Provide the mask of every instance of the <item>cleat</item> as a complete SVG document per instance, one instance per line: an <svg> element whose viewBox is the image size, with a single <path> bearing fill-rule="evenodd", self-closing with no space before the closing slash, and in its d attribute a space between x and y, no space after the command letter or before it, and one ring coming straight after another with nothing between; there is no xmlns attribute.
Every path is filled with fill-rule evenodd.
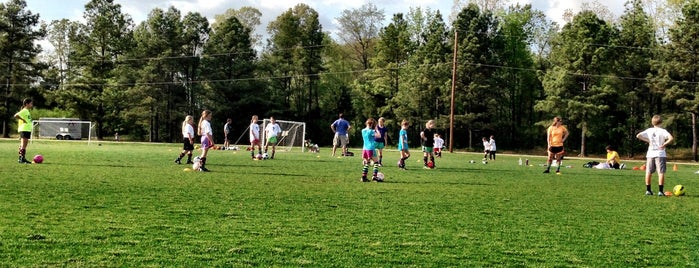
<svg viewBox="0 0 699 268"><path fill-rule="evenodd" d="M562 173L558 170L557 169L555 173L558 175L559 175Z"/></svg>
<svg viewBox="0 0 699 268"><path fill-rule="evenodd" d="M362 182L369 182L369 180L365 177L363 177L359 180Z"/></svg>
<svg viewBox="0 0 699 268"><path fill-rule="evenodd" d="M187 161L186 164L193 164L195 163L191 161Z"/></svg>
<svg viewBox="0 0 699 268"><path fill-rule="evenodd" d="M423 166L423 169L431 169L429 167L425 166Z"/></svg>
<svg viewBox="0 0 699 268"><path fill-rule="evenodd" d="M653 192L651 191L647 191L646 190L645 195L650 196L654 195L653 194Z"/></svg>
<svg viewBox="0 0 699 268"><path fill-rule="evenodd" d="M180 159L176 159L174 162L177 164L181 164L181 163Z"/></svg>
<svg viewBox="0 0 699 268"><path fill-rule="evenodd" d="M372 179L372 181L379 182L378 178L375 176L373 176Z"/></svg>
<svg viewBox="0 0 699 268"><path fill-rule="evenodd" d="M546 170L542 173L550 173L550 170Z"/></svg>
<svg viewBox="0 0 699 268"><path fill-rule="evenodd" d="M659 198L660 196L664 196L666 195L662 192L658 192L657 196L658 194Z"/></svg>
<svg viewBox="0 0 699 268"><path fill-rule="evenodd" d="M208 169L204 167L200 167L199 171L204 172L209 172L209 170Z"/></svg>

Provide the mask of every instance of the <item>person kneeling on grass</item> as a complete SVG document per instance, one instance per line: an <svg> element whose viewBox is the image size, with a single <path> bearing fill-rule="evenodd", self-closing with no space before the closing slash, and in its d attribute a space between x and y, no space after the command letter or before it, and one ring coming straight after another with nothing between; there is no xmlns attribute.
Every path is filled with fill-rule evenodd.
<svg viewBox="0 0 699 268"><path fill-rule="evenodd" d="M620 163L620 158L618 152L615 151L611 145L609 145L605 148L607 152L606 163L609 168L617 169L621 169L625 166L624 165Z"/></svg>

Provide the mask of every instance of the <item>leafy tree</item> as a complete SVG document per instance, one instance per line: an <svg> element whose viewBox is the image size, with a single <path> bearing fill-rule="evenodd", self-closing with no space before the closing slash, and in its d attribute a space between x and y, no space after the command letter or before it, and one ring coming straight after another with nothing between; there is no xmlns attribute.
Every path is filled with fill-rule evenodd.
<svg viewBox="0 0 699 268"><path fill-rule="evenodd" d="M261 112L269 110L266 88L255 79L258 67L256 61L257 56L252 46L249 29L235 17L228 17L211 33L209 41L205 44L201 79L205 81L203 91L203 95L199 97L198 105L203 109L209 109L214 111L215 121L225 122L227 116L233 118L237 128L246 127L250 116L255 113L262 116Z"/></svg>
<svg viewBox="0 0 699 268"><path fill-rule="evenodd" d="M24 97L34 97L37 104L42 102L35 98L40 96L31 85L39 80L40 73L46 67L42 64L36 62L37 55L41 52L41 47L34 43L45 36L46 32L44 27L39 27L39 15L28 10L25 0L12 0L5 3L0 3L0 59L0 67L3 71L1 75L4 89L2 95L3 105L0 109L3 137L8 138L10 132L9 125L13 112Z"/></svg>
<svg viewBox="0 0 699 268"><path fill-rule="evenodd" d="M696 40L695 36L699 35L699 3L695 1L690 1L682 8L682 17L679 19L674 27L670 29L670 42L667 47L669 56L665 59L666 62L661 73L665 77L673 83L665 85L670 87L665 92L664 99L672 105L677 107L681 113L689 113L691 116L691 124L693 159L697 162L697 143L696 118L699 111L699 64L699 40Z"/></svg>
<svg viewBox="0 0 699 268"><path fill-rule="evenodd" d="M536 100L542 93L542 87L533 69L534 65L533 53L530 49L536 33L537 27L541 25L541 12L533 10L530 5L522 6L517 5L509 7L501 18L501 22L498 32L504 43L500 50L496 50L501 68L497 69L494 75L496 80L497 86L490 88L488 94L492 96L496 101L490 112L490 116L492 123L492 128L497 131L500 138L498 143L505 147L516 144L534 145L526 142L540 136L540 131L533 132L531 127L536 122L537 118L533 108Z"/></svg>
<svg viewBox="0 0 699 268"><path fill-rule="evenodd" d="M267 29L271 35L269 42L270 46L265 56L267 66L275 66L268 69L274 79L271 84L273 95L281 100L282 107L290 107L290 111L296 117L308 121L319 116L318 95L320 74L323 70L322 55L325 35L322 31L317 12L305 4L300 4L280 15L276 20L271 22Z"/></svg>
<svg viewBox="0 0 699 268"><path fill-rule="evenodd" d="M610 52L608 48L616 32L609 24L598 18L592 11L583 11L574 17L572 22L564 26L561 33L554 42L554 48L551 53L551 62L554 67L546 72L543 79L543 84L546 98L536 103L535 109L555 115L561 115L570 122L574 122L580 131L580 155L586 155L586 138L592 135L595 129L606 130L605 120L595 120L609 109L608 96L614 91L605 81L605 77L609 72ZM572 133L576 133L575 129L568 128ZM548 120L541 124L547 124Z"/></svg>
<svg viewBox="0 0 699 268"><path fill-rule="evenodd" d="M182 108L186 114L194 115L197 104L197 100L202 90L202 86L198 81L201 71L201 60L205 44L207 43L211 30L209 26L208 20L199 13L194 13L190 12L183 18L182 55L185 57L179 61L184 71L179 75L183 76L180 79L183 83L185 87L185 102Z"/></svg>
<svg viewBox="0 0 699 268"><path fill-rule="evenodd" d="M120 5L114 3L110 0L92 0L85 5L85 11L83 15L85 22L71 39L70 44L72 49L70 53L70 72L68 78L68 85L60 93L59 100L62 105L73 110L82 118L96 122L96 134L98 139L102 139L106 133L106 126L107 106L115 102L111 97L122 96L119 92L125 90L115 82L113 73L122 57L133 48L133 23L129 15L122 13Z"/></svg>
<svg viewBox="0 0 699 268"><path fill-rule="evenodd" d="M343 10L341 16L336 19L339 24L338 36L343 42L351 47L354 53L353 57L358 63L361 68L365 70L370 68L370 59L373 53L373 49L385 16L383 10L377 8L373 3L368 3L357 9Z"/></svg>
<svg viewBox="0 0 699 268"><path fill-rule="evenodd" d="M374 68L365 73L365 79L358 80L355 92L355 99L354 107L361 107L361 118L375 117L379 117L383 116L393 118L392 109L387 104L397 93L401 84L402 75L401 77L402 68L407 64L408 58L414 50L414 46L411 41L408 31L408 24L401 13L394 15L391 23L381 30L376 48L377 54L373 61L372 65ZM362 82L366 80L366 84Z"/></svg>
<svg viewBox="0 0 699 268"><path fill-rule="evenodd" d="M255 29L261 24L260 17L261 19L262 14L257 8L245 6L238 9L227 9L223 14L215 15L214 18L214 23L210 26L215 29L219 26L219 22L226 21L227 18L232 17L236 17L242 25L244 25L249 31L251 35L250 38L253 47L257 46L261 46L262 40L262 35L255 33Z"/></svg>
<svg viewBox="0 0 699 268"><path fill-rule="evenodd" d="M608 123L608 135L605 142L624 150L630 157L636 149L641 150L634 136L648 123L650 116L652 99L659 99L656 94L652 94L647 81L643 79L652 75L651 62L659 48L655 36L655 32L650 17L644 11L640 0L635 0L626 4L626 10L619 20L619 35L613 41L612 46L615 62L613 71L616 81L610 81L616 90L607 98L610 109L604 121Z"/></svg>
<svg viewBox="0 0 699 268"><path fill-rule="evenodd" d="M493 95L488 92L496 86L493 78L498 60L495 51L501 50L503 44L501 36L497 34L498 22L490 11L482 11L474 4L470 4L460 12L453 26L457 36L458 48L455 87L455 113L454 124L455 129L464 129L468 132L463 136L469 136L468 145L471 149L474 132L492 131L489 119L489 109L497 104Z"/></svg>

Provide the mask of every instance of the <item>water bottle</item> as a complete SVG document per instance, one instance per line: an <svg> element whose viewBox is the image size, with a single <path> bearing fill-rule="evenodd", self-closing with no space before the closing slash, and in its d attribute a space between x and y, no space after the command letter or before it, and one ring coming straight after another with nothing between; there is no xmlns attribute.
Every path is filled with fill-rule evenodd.
<svg viewBox="0 0 699 268"><path fill-rule="evenodd" d="M526 166L529 166L529 160L527 159L524 161L526 162Z"/></svg>
<svg viewBox="0 0 699 268"><path fill-rule="evenodd" d="M523 162L521 158L519 158L518 163L520 166L524 163Z"/></svg>

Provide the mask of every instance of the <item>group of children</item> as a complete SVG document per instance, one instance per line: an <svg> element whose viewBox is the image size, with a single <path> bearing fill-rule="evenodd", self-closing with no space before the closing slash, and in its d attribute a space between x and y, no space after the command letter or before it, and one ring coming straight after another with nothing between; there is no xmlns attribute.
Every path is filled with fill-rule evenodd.
<svg viewBox="0 0 699 268"><path fill-rule="evenodd" d="M211 111L204 110L199 121L196 134L200 136L201 147L202 153L198 160L199 162L199 171L209 171L205 166L208 153L209 150L214 147L213 133L210 122L211 118ZM183 148L175 163L180 164L184 156L187 155L187 160L186 164L195 164L192 160L192 156L194 148L194 140L195 136L193 118L191 115L187 115L182 124ZM250 147L249 149L253 160L257 159L255 153L255 146L257 146L258 154L262 155L262 148L260 138L260 129L258 123L258 115L252 115L251 122L249 129ZM277 137L282 132L274 117L270 117L270 122L265 129L267 140L264 151L266 155L269 145L272 145L272 149L270 159L274 158L276 150L276 145L278 141ZM231 129L231 119L228 119L224 127L225 141L224 146L229 146L229 141Z"/></svg>
<svg viewBox="0 0 699 268"><path fill-rule="evenodd" d="M361 182L380 181L377 176L380 168L382 166L383 150L387 142L385 119L382 117L377 121L372 118L365 120L365 127L361 133L363 141L363 149L362 153L363 163ZM421 142L423 153L423 168L427 169L431 169L435 168L435 155L441 158L441 152L444 142L434 128L435 125L434 120L428 120L420 134ZM408 132L409 123L406 119L401 122L401 129L399 132L398 143L397 147L400 154L400 159L398 162L398 167L404 170L406 169L406 160L411 156L408 143ZM372 175L372 179L368 180L369 166L373 164Z"/></svg>
<svg viewBox="0 0 699 268"><path fill-rule="evenodd" d="M653 115L651 122L653 126L637 134L638 139L649 144L646 156L646 172L645 177L646 195L653 195L651 188L651 175L657 171L659 188L658 195L663 196L667 156L665 147L673 141L673 136L661 126L663 119L658 115ZM366 127L362 131L362 137L364 142L362 155L363 163L361 182L371 181L367 178L370 163L373 164L372 179L377 181L378 168L382 166L383 150L387 142L385 119L380 117L377 123L373 118L368 118L365 123ZM563 144L569 134L560 117L555 117L552 124L547 130L547 139L548 165L544 173L549 173L552 161L556 160L558 164L557 172L559 172L564 153ZM428 120L420 134L423 156L424 168L429 169L435 168L434 156L441 157L441 150L444 142L434 129L434 120ZM27 98L22 101L22 109L13 116L18 120L18 129L20 140L18 163L32 163L26 159L26 150L32 131L33 123L30 111L33 107L33 99ZM208 152L214 146L213 133L210 122L212 115L211 110L203 110L199 121L196 133L200 138L202 152L199 158L199 170L204 171L209 171L206 167L206 163ZM193 164L192 157L195 136L193 118L188 114L182 124L183 149L174 163L181 164L182 157L187 156L186 164ZM399 168L406 169L406 161L410 156L407 130L410 123L406 120L402 120L397 147L400 153ZM265 129L267 141L264 149L267 154L268 145L272 144L272 153L270 158L274 158L277 141L277 136L281 133L281 129L272 116L270 122ZM251 120L250 129L251 157L255 160L254 147L258 147L258 154L262 154L259 125L257 115L253 115ZM491 160L495 160L495 142L492 135L488 142L484 136L483 141L485 149L484 161L489 154ZM615 169L618 165L618 154L608 146L608 164ZM231 124L230 118L224 128L227 146Z"/></svg>

